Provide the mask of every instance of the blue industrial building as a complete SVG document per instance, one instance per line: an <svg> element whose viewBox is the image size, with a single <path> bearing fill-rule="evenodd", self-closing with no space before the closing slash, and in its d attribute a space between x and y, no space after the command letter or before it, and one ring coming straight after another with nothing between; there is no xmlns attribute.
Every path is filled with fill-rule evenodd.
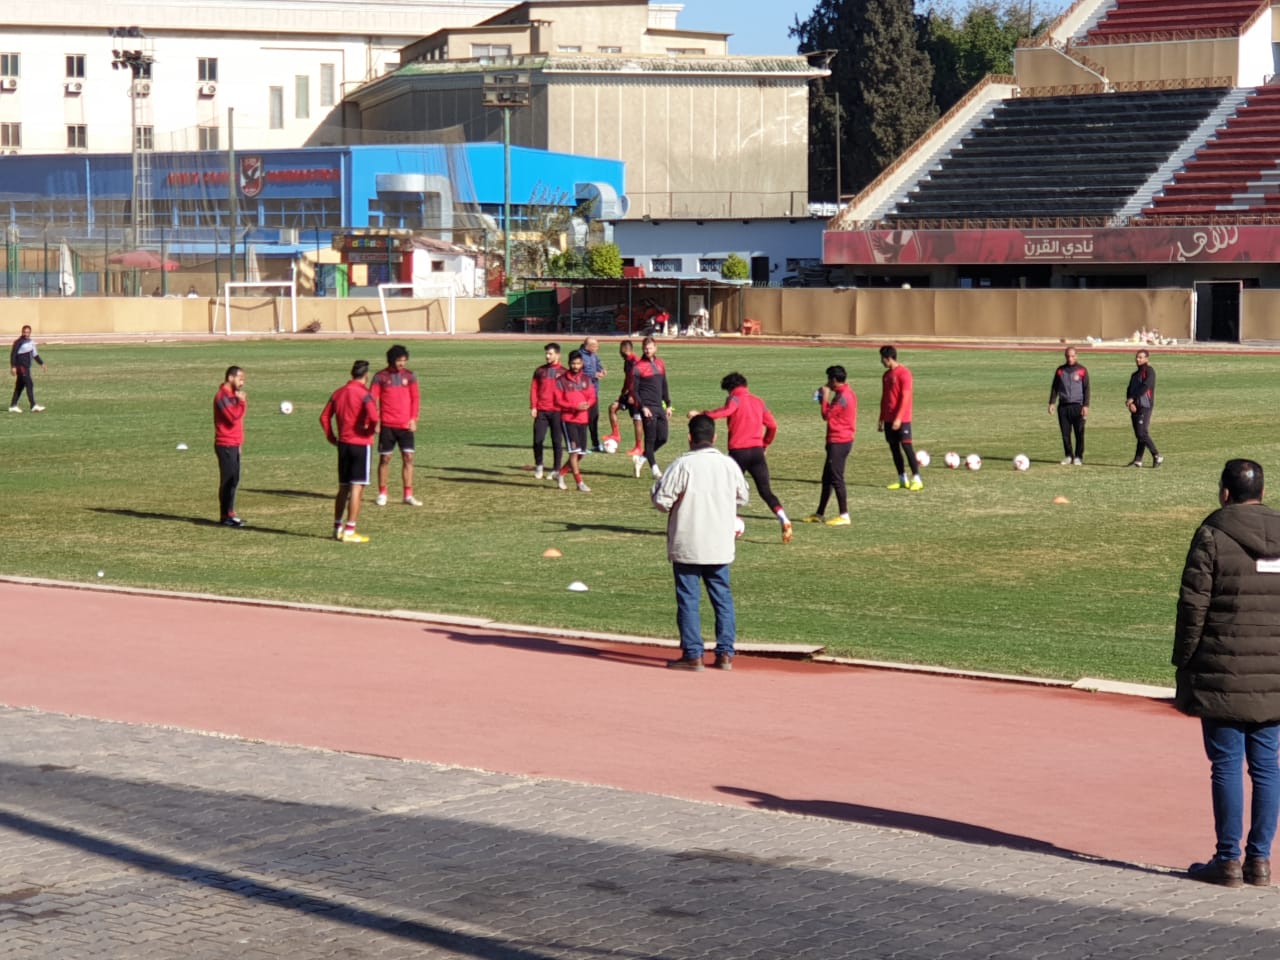
<svg viewBox="0 0 1280 960"><path fill-rule="evenodd" d="M195 252L229 242L233 200L237 208L238 241L307 248L335 231L374 227L445 231L503 227L504 165L502 144L478 143L451 145L358 146L236 152L233 172L229 152L141 153L138 178L139 244L165 244L169 250ZM15 228L23 244L49 239L119 245L135 222L133 215L133 161L129 154L58 155L0 157L0 218L13 240ZM515 234L538 208L576 206L581 198L625 195L623 162L515 147L511 151L512 226Z"/></svg>

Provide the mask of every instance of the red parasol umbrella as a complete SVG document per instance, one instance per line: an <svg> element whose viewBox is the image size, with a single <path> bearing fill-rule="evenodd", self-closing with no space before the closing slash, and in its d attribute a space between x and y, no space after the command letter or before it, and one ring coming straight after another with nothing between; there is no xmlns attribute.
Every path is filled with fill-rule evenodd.
<svg viewBox="0 0 1280 960"><path fill-rule="evenodd" d="M171 260L163 260L153 251L142 249L136 249L112 255L108 258L110 263L131 269L144 270L158 270L162 269L168 273L180 269L180 264Z"/></svg>

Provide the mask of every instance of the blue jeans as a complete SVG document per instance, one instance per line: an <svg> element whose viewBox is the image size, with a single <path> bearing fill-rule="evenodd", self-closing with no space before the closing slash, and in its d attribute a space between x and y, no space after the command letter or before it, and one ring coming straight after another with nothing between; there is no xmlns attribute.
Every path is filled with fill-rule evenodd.
<svg viewBox="0 0 1280 960"><path fill-rule="evenodd" d="M730 569L728 564L708 565L673 563L677 608L677 622L683 656L690 659L701 659L704 652L700 616L700 600L701 586L704 582L715 614L716 655L733 656L736 630L735 612L730 586Z"/></svg>
<svg viewBox="0 0 1280 960"><path fill-rule="evenodd" d="M1217 842L1215 860L1239 860L1244 816L1243 773L1246 760L1252 787L1250 827L1244 852L1247 858L1269 858L1280 812L1280 723L1260 724L1228 722L1202 718L1202 729L1206 753L1211 763L1212 798Z"/></svg>

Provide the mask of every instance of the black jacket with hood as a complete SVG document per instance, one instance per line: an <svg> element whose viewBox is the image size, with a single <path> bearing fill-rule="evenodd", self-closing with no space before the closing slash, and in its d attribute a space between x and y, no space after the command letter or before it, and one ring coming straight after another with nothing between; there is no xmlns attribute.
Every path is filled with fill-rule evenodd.
<svg viewBox="0 0 1280 960"><path fill-rule="evenodd" d="M1247 723L1280 722L1280 558L1280 514L1259 503L1228 504L1207 517L1194 535L1183 571L1172 661L1176 669L1176 707L1185 713L1214 720Z"/></svg>

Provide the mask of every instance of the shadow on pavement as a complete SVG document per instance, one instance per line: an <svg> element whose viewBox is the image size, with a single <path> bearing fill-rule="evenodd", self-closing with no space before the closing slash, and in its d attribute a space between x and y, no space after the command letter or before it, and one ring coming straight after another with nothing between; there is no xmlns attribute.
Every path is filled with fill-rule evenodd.
<svg viewBox="0 0 1280 960"><path fill-rule="evenodd" d="M602 649L568 639L558 639L543 637L524 637L495 633L467 633L452 631L442 631L433 627L423 631L433 637L443 635L456 642L478 645L502 646L531 652L556 654L598 659L639 666L663 668L670 657L665 650L654 653L631 653L610 649Z"/></svg>
<svg viewBox="0 0 1280 960"><path fill-rule="evenodd" d="M751 806L760 809L859 823L875 827L910 831L945 839L1053 856L1168 876L1168 870L1150 868L1121 861L1109 861L1057 846L1046 841L993 829L966 822L846 802L789 798L746 788L718 785L715 789L722 793L746 799Z"/></svg>

